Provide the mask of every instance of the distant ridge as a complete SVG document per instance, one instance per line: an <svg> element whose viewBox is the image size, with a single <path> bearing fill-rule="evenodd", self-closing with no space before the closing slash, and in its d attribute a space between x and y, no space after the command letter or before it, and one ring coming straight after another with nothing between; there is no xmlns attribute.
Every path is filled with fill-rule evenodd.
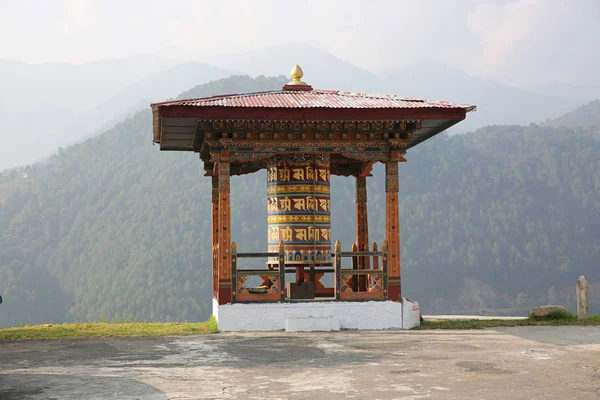
<svg viewBox="0 0 600 400"><path fill-rule="evenodd" d="M487 125L497 125L528 124L534 121L540 121L560 115L576 107L579 103L556 96L541 94L525 89L507 86L488 79L475 76L435 61L419 61L409 66L387 70L382 72L378 75L379 79L387 85L387 89L402 96L413 96L426 98L434 100L444 100L477 105L477 112L472 114L463 122L450 131L454 133L460 133L474 130Z"/></svg>
<svg viewBox="0 0 600 400"><path fill-rule="evenodd" d="M557 118L548 120L543 123L546 125L557 127L565 127L570 128L578 126L584 127L587 126L591 126L600 127L600 99L588 103L569 112Z"/></svg>

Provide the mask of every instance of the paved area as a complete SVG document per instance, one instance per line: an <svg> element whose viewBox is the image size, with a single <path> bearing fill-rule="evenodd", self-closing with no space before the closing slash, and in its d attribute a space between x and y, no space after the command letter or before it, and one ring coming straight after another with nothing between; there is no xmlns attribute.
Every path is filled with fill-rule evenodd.
<svg viewBox="0 0 600 400"><path fill-rule="evenodd" d="M350 332L295 334L223 334L203 336L138 339L113 339L0 342L0 399L286 399L561 399L600 399L600 327L522 327L475 331L426 331Z"/></svg>

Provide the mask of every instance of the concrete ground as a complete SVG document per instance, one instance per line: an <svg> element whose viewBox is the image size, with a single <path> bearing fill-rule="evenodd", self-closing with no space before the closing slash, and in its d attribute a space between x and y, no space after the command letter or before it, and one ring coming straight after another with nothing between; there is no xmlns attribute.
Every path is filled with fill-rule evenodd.
<svg viewBox="0 0 600 400"><path fill-rule="evenodd" d="M136 339L114 339L15 341L0 341L0 399L271 399L520 399L600 399L600 327L520 327L473 331L410 331L313 333L309 334L220 334L203 336Z"/></svg>
<svg viewBox="0 0 600 400"><path fill-rule="evenodd" d="M469 315L425 315L422 317L426 320L523 320L529 317L507 316L491 316Z"/></svg>

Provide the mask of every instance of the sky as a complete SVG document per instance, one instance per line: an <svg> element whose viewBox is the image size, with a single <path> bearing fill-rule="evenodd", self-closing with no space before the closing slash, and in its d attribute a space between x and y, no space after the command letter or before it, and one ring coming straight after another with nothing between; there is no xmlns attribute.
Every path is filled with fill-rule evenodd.
<svg viewBox="0 0 600 400"><path fill-rule="evenodd" d="M188 58L207 57L292 42L301 42L324 49L355 65L375 72L408 64L417 60L435 60L461 69L466 72L516 86L535 85L555 81L579 84L598 84L600 76L600 0L343 0L169 0L0 0L0 57L29 63L52 62L84 63L95 60L151 53L170 54Z"/></svg>

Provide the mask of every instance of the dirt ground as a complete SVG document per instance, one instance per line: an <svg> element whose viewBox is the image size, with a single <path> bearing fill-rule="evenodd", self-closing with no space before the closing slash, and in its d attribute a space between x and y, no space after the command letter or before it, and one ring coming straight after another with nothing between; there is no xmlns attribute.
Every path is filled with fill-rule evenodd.
<svg viewBox="0 0 600 400"><path fill-rule="evenodd" d="M313 333L309 334L221 334L201 336L130 339L52 340L44 341L0 341L0 399L271 399L528 399L600 399L600 327L521 327L473 331L410 331Z"/></svg>

